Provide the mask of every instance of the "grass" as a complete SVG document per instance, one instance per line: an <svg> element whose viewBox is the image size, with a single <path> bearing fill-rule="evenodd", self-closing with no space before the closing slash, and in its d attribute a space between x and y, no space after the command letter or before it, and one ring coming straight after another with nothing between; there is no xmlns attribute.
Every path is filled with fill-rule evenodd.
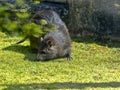
<svg viewBox="0 0 120 90"><path fill-rule="evenodd" d="M94 42L94 40L90 38L82 39L79 38L73 39L72 46L72 54L73 60L69 61L68 61L64 59L57 59L44 62L40 62L36 61L36 55L31 53L30 54L29 42L27 41L19 45L12 45L16 42L22 38L14 38L8 37L5 35L1 33L0 36L0 90L31 90L52 89L77 89L82 90L80 89L87 90L120 90L120 42L112 42L110 41L106 43L108 44L102 45L98 42Z"/></svg>

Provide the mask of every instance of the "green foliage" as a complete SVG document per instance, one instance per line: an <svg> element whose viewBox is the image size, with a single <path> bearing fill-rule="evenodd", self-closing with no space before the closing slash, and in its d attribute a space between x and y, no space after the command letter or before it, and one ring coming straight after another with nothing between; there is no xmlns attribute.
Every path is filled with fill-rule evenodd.
<svg viewBox="0 0 120 90"><path fill-rule="evenodd" d="M45 25L48 24L46 20L42 19L40 22L41 25Z"/></svg>
<svg viewBox="0 0 120 90"><path fill-rule="evenodd" d="M52 31L57 29L58 28L54 25L50 24L48 24L46 20L38 20L39 24L36 24L30 20L30 14L27 12L20 12L22 11L18 9L22 9L26 7L23 6L26 6L23 1L25 0L16 0L16 3L14 5L6 3L2 4L0 4L0 24L1 26L0 31L4 32L10 35L18 35L16 36L22 35L23 37L27 36L28 37L32 36L36 37L40 37L47 32Z"/></svg>
<svg viewBox="0 0 120 90"><path fill-rule="evenodd" d="M43 1L46 1L44 0L31 0L33 3L38 4Z"/></svg>
<svg viewBox="0 0 120 90"><path fill-rule="evenodd" d="M28 13L18 13L20 12L16 13L17 17L20 19L26 19L30 16L29 15Z"/></svg>
<svg viewBox="0 0 120 90"><path fill-rule="evenodd" d="M25 35L27 36L31 36L31 35L35 37L39 37L39 36L43 35L43 32L39 30L43 29L38 25L37 25L34 23L29 23L24 25L23 25L22 29Z"/></svg>
<svg viewBox="0 0 120 90"><path fill-rule="evenodd" d="M10 32L16 30L17 28L17 24L19 24L15 21L10 21L6 23L2 26L7 30L10 31Z"/></svg>
<svg viewBox="0 0 120 90"><path fill-rule="evenodd" d="M8 6L6 5L1 5L0 3L0 23L1 29L0 30L4 32L8 32L7 33L9 32L10 34L11 30L16 29L16 22L12 21L9 19L10 15L10 13L6 11L9 9L9 4Z"/></svg>

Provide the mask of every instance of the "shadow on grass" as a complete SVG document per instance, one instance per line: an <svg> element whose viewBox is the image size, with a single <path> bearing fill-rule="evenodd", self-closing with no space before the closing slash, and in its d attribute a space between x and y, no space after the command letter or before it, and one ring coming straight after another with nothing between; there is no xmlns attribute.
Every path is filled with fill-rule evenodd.
<svg viewBox="0 0 120 90"><path fill-rule="evenodd" d="M37 61L36 58L36 54L34 52L33 54L29 46L16 45L12 45L10 46L9 46L5 48L1 49L7 51L11 51L19 53L26 55L25 56L24 60Z"/></svg>
<svg viewBox="0 0 120 90"><path fill-rule="evenodd" d="M66 82L62 83L57 82L53 83L40 83L26 84L0 84L0 86L7 87L3 90L31 90L46 89L78 89L93 88L120 88L120 82L108 82L94 83L78 83Z"/></svg>
<svg viewBox="0 0 120 90"><path fill-rule="evenodd" d="M95 43L99 45L111 47L109 48L120 48L120 42L118 41L106 40L104 41L100 40L96 40L96 38L94 37L83 37L85 38L81 37L75 37L77 38L73 38L71 39L75 42L82 42L87 44L91 43Z"/></svg>
<svg viewBox="0 0 120 90"><path fill-rule="evenodd" d="M8 46L8 47L1 49L7 51L11 51L19 53L26 55L25 56L24 60L35 61L33 62L38 61L37 58L37 54L36 53L32 53L32 51L30 47L30 46L14 45L10 45L12 46ZM46 60L44 61L40 61L43 62L47 62L52 60ZM60 60L56 61L59 62L63 62ZM51 61L55 61L55 59L54 59Z"/></svg>

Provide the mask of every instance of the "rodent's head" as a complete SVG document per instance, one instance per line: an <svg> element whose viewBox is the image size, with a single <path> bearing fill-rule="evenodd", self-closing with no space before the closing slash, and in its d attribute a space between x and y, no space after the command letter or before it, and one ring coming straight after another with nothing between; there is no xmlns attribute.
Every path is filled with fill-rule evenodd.
<svg viewBox="0 0 120 90"><path fill-rule="evenodd" d="M52 59L56 57L57 53L57 49L55 40L51 37L50 37L46 39L43 39L40 47L39 48L39 49L37 57L38 60L43 60Z"/></svg>

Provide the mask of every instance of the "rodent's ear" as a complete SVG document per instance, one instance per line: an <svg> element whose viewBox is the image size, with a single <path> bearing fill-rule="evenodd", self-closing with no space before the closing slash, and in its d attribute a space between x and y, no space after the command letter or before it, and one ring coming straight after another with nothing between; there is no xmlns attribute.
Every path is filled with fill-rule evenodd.
<svg viewBox="0 0 120 90"><path fill-rule="evenodd" d="M43 37L41 37L41 43L43 41Z"/></svg>

